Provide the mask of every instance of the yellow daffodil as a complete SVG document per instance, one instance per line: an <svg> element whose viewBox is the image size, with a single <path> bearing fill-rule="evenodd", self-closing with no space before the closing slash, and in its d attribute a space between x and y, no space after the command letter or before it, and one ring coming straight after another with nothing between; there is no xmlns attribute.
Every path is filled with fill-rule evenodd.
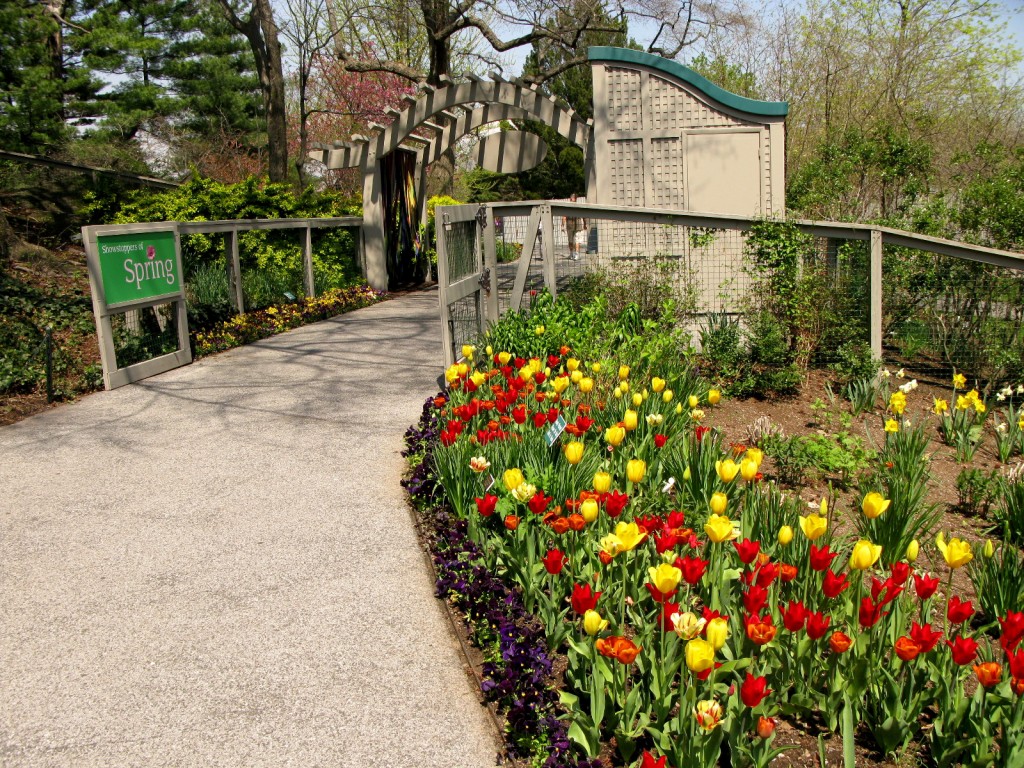
<svg viewBox="0 0 1024 768"><path fill-rule="evenodd" d="M593 479L593 489L598 493L606 493L610 490L611 484L611 476L608 472L602 471L595 472Z"/></svg>
<svg viewBox="0 0 1024 768"><path fill-rule="evenodd" d="M738 473L740 469L739 465L732 459L720 460L715 462L716 471L720 479L725 483L732 482Z"/></svg>
<svg viewBox="0 0 1024 768"><path fill-rule="evenodd" d="M637 459L632 459L627 464L626 472L628 480L633 483L640 483L644 478L646 471L646 464L643 460Z"/></svg>
<svg viewBox="0 0 1024 768"><path fill-rule="evenodd" d="M648 571L650 583L663 594L673 593L678 586L682 577L682 571L673 565L665 563L662 563L655 567L649 567Z"/></svg>
<svg viewBox="0 0 1024 768"><path fill-rule="evenodd" d="M952 382L954 389L958 389L966 387L966 377L960 373L956 373L953 377Z"/></svg>
<svg viewBox="0 0 1024 768"><path fill-rule="evenodd" d="M827 531L827 518L821 516L815 513L812 513L808 515L800 518L800 526L803 533L808 540L814 541L821 537Z"/></svg>
<svg viewBox="0 0 1024 768"><path fill-rule="evenodd" d="M984 558L991 559L994 555L994 546L990 538L988 541L987 539L982 552Z"/></svg>
<svg viewBox="0 0 1024 768"><path fill-rule="evenodd" d="M933 398L933 412L937 415L941 415L949 411L949 405L947 400L940 398Z"/></svg>
<svg viewBox="0 0 1024 768"><path fill-rule="evenodd" d="M720 543L737 538L738 535L734 528L732 521L727 517L717 514L711 514L705 525L705 532L711 542L716 543Z"/></svg>
<svg viewBox="0 0 1024 768"><path fill-rule="evenodd" d="M876 563L880 556L882 551L882 547L867 540L861 539L854 545L849 564L851 569L858 570L864 570L871 567Z"/></svg>
<svg viewBox="0 0 1024 768"><path fill-rule="evenodd" d="M862 510L865 516L870 519L876 519L888 509L892 501L884 498L879 492L870 492L864 498L862 502Z"/></svg>
<svg viewBox="0 0 1024 768"><path fill-rule="evenodd" d="M891 418L885 421L884 430L887 433L895 433L899 431L899 423L894 419Z"/></svg>
<svg viewBox="0 0 1024 768"><path fill-rule="evenodd" d="M590 609L585 612L583 621L584 629L588 635L595 636L607 628L609 623L608 620L602 618L600 614L595 610Z"/></svg>
<svg viewBox="0 0 1024 768"><path fill-rule="evenodd" d="M685 650L685 657L687 666L690 671L694 673L701 673L711 668L714 663L714 648L708 641L695 637L687 642Z"/></svg>
<svg viewBox="0 0 1024 768"><path fill-rule="evenodd" d="M888 407L890 411L900 417L905 411L907 403L906 395L901 391L897 390L890 395Z"/></svg>
<svg viewBox="0 0 1024 768"><path fill-rule="evenodd" d="M565 447L565 455L566 459L571 465L575 465L579 464L583 457L584 453L584 445L580 442L574 441L569 443Z"/></svg>
<svg viewBox="0 0 1024 768"><path fill-rule="evenodd" d="M948 566L952 569L956 569L965 565L973 559L973 554L969 543L956 537L951 538L947 543L945 539L944 534L940 532L936 538L936 544L943 556Z"/></svg>

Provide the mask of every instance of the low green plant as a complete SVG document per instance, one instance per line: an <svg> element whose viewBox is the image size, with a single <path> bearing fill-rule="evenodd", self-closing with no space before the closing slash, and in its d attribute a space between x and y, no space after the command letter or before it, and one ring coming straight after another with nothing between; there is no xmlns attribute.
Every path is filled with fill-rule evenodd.
<svg viewBox="0 0 1024 768"><path fill-rule="evenodd" d="M839 345L835 354L837 359L827 366L846 381L874 379L880 370L881 361L873 357L869 344L861 341L848 341Z"/></svg>
<svg viewBox="0 0 1024 768"><path fill-rule="evenodd" d="M863 439L847 432L841 432L833 435L819 434L802 436L782 437L775 434L764 439L764 452L773 459L780 480L787 485L802 485L814 476L834 480L843 486L848 486L867 470L875 453L867 447Z"/></svg>
<svg viewBox="0 0 1024 768"><path fill-rule="evenodd" d="M497 240L495 244L496 252L496 261L499 263L507 263L515 261L520 258L522 251L522 243L508 242L501 240Z"/></svg>
<svg viewBox="0 0 1024 768"><path fill-rule="evenodd" d="M975 557L969 565L969 573L985 622L993 625L997 617L1005 616L1008 612L1024 610L1024 592L1020 589L1024 581L1024 555L1011 543L1003 542L996 547L987 542L980 557Z"/></svg>
<svg viewBox="0 0 1024 768"><path fill-rule="evenodd" d="M945 443L955 449L957 460L964 463L972 460L983 438L987 407L983 399L975 388L959 396L955 387L953 393L953 400L941 414L940 431Z"/></svg>
<svg viewBox="0 0 1024 768"><path fill-rule="evenodd" d="M999 416L994 415L995 423L994 427L996 450L1000 462L1007 463L1014 454L1024 453L1024 413L1010 404L1000 414L1002 421L999 420Z"/></svg>
<svg viewBox="0 0 1024 768"><path fill-rule="evenodd" d="M870 376L851 380L842 388L843 395L850 403L853 417L873 410L879 400L881 390L877 376Z"/></svg>
<svg viewBox="0 0 1024 768"><path fill-rule="evenodd" d="M999 494L999 480L994 470L987 474L980 469L973 467L964 467L959 473L956 480L956 485L958 496L958 508L963 514L985 517Z"/></svg>
<svg viewBox="0 0 1024 768"><path fill-rule="evenodd" d="M232 304L225 264L210 263L199 267L186 282L186 292L190 330L204 330L228 319L237 312Z"/></svg>
<svg viewBox="0 0 1024 768"><path fill-rule="evenodd" d="M1004 540L1024 547L1024 463L1020 463L998 480L998 502L995 512L995 520L996 528L1002 531Z"/></svg>

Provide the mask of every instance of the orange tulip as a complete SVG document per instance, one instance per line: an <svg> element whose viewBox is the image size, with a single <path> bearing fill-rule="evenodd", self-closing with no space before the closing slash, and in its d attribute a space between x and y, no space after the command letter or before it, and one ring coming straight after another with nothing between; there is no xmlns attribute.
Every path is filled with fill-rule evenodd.
<svg viewBox="0 0 1024 768"><path fill-rule="evenodd" d="M635 660L642 648L638 647L629 639L621 636L610 636L612 637L598 639L596 642L596 648L604 656L617 659L621 663L627 665L632 664Z"/></svg>
<svg viewBox="0 0 1024 768"><path fill-rule="evenodd" d="M777 629L773 624L770 615L766 615L763 620L759 617L752 617L748 620L746 629L748 637L757 645L764 645L772 641L776 635Z"/></svg>
<svg viewBox="0 0 1024 768"><path fill-rule="evenodd" d="M897 656L905 662L911 661L917 657L921 651L921 646L908 636L901 636L895 643L894 649Z"/></svg>
<svg viewBox="0 0 1024 768"><path fill-rule="evenodd" d="M972 667L981 685L986 688L990 688L996 685L1000 682L1002 669L1000 664L993 662L985 662Z"/></svg>
<svg viewBox="0 0 1024 768"><path fill-rule="evenodd" d="M518 528L520 520L518 516L512 515L508 515L504 520L504 526L510 531L514 531Z"/></svg>
<svg viewBox="0 0 1024 768"><path fill-rule="evenodd" d="M852 646L853 642L849 636L842 632L837 631L832 634L829 640L829 644L832 651L838 654L845 653Z"/></svg>

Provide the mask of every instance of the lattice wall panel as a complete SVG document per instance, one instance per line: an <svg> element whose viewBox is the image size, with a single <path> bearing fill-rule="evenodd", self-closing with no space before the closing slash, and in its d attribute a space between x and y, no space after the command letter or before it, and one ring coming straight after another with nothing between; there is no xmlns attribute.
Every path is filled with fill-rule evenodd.
<svg viewBox="0 0 1024 768"><path fill-rule="evenodd" d="M710 107L680 87L664 79L651 75L648 80L648 88L650 95L650 127L656 130L734 126L749 124Z"/></svg>
<svg viewBox="0 0 1024 768"><path fill-rule="evenodd" d="M635 131L643 128L644 114L640 72L633 70L608 67L607 71L608 111L611 131Z"/></svg>

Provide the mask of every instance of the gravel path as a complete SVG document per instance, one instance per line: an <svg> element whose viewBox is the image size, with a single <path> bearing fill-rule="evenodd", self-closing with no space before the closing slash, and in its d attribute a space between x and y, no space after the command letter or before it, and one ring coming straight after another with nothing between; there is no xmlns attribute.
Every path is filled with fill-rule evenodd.
<svg viewBox="0 0 1024 768"><path fill-rule="evenodd" d="M430 580L400 488L402 435L436 387L441 351L436 292L413 294L226 353L112 392L101 393L0 430L0 766L360 766L467 768L495 765L496 737L469 679Z"/></svg>

